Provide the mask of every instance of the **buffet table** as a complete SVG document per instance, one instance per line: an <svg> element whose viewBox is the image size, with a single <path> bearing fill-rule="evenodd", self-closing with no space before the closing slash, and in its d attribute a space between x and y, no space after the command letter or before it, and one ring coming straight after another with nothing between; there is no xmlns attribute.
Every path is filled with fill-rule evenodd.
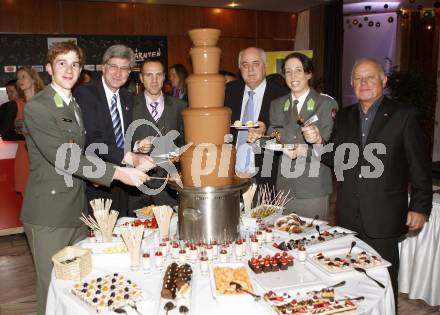
<svg viewBox="0 0 440 315"><path fill-rule="evenodd" d="M409 299L421 299L433 306L440 305L440 270L439 266L440 256L440 194L434 194L433 207L429 220L420 231L412 232L408 233L405 239L400 244L399 292L408 293Z"/></svg>
<svg viewBox="0 0 440 315"><path fill-rule="evenodd" d="M359 272L345 275L330 276L314 266L307 260L304 266L310 271L325 285L333 285L345 279L346 285L338 288L338 293L344 296L356 297L364 296L365 300L358 303L358 309L348 314L368 314L373 315L394 314L394 299L389 276L386 268L381 267L367 272L385 285L385 289L380 288L377 284ZM190 310L190 314L210 314L214 315L233 314L275 314L262 299L258 302L254 302L249 296L235 296L230 299L214 299L209 275L201 275L200 266L197 262L193 267L194 274L192 282L192 292ZM142 270L136 271L131 271L128 266L123 264L119 261L109 258L99 266L95 261L92 272L83 281L107 274L119 273L134 281L141 287L143 300L137 303L138 313L128 307L126 309L128 314L166 314L160 301L160 293L162 284L163 270L159 271L152 267L151 272L147 274ZM97 314L92 308L70 293L71 289L75 282L56 279L53 272L48 295L46 315L62 315ZM316 253L323 250L348 248L354 238L359 246L374 252L369 246L353 236L347 238L335 240L320 248L316 248L312 251ZM148 247L159 240L153 234L145 239L144 247ZM255 292L263 295L264 290L253 281ZM246 264L251 252L248 247L246 258L240 261ZM174 261L168 256L165 266ZM295 264L300 264L299 260L295 258ZM176 310L168 314L179 314ZM275 241L282 241L278 237ZM248 273L252 277L252 270Z"/></svg>

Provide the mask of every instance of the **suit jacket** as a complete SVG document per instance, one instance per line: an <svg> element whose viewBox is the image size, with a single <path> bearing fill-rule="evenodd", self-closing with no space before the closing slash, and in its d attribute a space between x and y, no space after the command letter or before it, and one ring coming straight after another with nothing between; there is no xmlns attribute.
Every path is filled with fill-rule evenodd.
<svg viewBox="0 0 440 315"><path fill-rule="evenodd" d="M377 178L367 178L361 171L362 166L373 171L371 163L372 159L367 157L363 153L360 130L359 104L355 104L340 110L336 116L335 124L330 143L334 143L333 151L323 156L325 162L334 166L336 170L341 168L340 163L335 163L334 157L337 146L344 143L353 143L359 148L360 154L355 167L343 172L343 181L338 181L337 204L337 214L338 224L352 230L357 215L359 215L366 235L373 238L381 238L398 237L407 232L406 222L408 209L429 215L432 207L432 191L431 162L427 152L420 123L418 111L415 107L399 103L384 97L378 109L365 144L380 143L385 145L386 153L382 154L373 151L376 160L383 164L383 173ZM410 188L410 203L408 206L408 188Z"/></svg>
<svg viewBox="0 0 440 315"><path fill-rule="evenodd" d="M241 115L243 98L245 87L245 82L242 80L234 80L226 84L225 97L224 104L232 109L231 120L233 122L240 119ZM270 81L266 81L266 88L263 97L262 105L258 119L259 121L263 121L267 127L269 124L269 110L271 101L279 97L288 93L288 89L280 86ZM277 171L278 158L274 158L274 161L272 165L272 170L271 174L265 174L263 178L261 175L261 169L263 164L264 154L255 154L255 166L259 168L259 172L256 176L256 179L259 184L268 183L275 186L275 178ZM236 142L238 133L236 129L230 129L234 139L234 143Z"/></svg>
<svg viewBox="0 0 440 315"><path fill-rule="evenodd" d="M140 119L144 119L154 124L162 135L166 135L170 130L175 130L179 132L179 137L176 138L175 145L181 147L184 143L182 110L186 107L187 103L184 101L169 95L164 94L164 110L158 122L156 123L148 110L146 102L145 96L143 93L134 97L133 117L133 121ZM148 136L157 136L157 130L145 124L144 124L136 128L133 137L133 143L136 141L141 140ZM170 147L168 151L162 153L167 153L175 148ZM164 148L165 151L169 148Z"/></svg>
<svg viewBox="0 0 440 315"><path fill-rule="evenodd" d="M116 143L113 124L101 76L97 79L77 87L74 92L74 95L83 112L83 118L86 131L86 146L95 143L103 143L107 145L108 149L108 154L101 154L95 150L95 154L104 160L115 164L120 165L124 156L124 149L118 148ZM96 187L91 184L87 185L87 196L89 201L98 198L109 198L113 200L112 208L118 211L120 216L125 216L130 215L129 210L130 209L128 197L129 193L135 191L135 188L126 185L120 182L113 182L109 188L100 186ZM119 96L121 104L122 116L125 132L132 121L132 114L133 100L132 96L126 88L119 89Z"/></svg>
<svg viewBox="0 0 440 315"><path fill-rule="evenodd" d="M59 103L61 99L58 95L58 102L55 101L57 92L49 85L30 100L25 107L24 116L25 134L30 163L30 172L23 203L21 218L23 222L33 224L47 226L68 227L79 226L83 223L79 219L81 212L86 212L87 206L85 195L85 184L84 179L92 179L96 184L110 186L115 170L114 165L109 163L104 163L104 174L96 179L89 171L103 161L99 159L84 156L82 152L85 144L85 132L80 109L75 103L80 120L77 121L73 109L63 102ZM70 153L63 159L59 160L60 164L55 164L59 147L64 144L76 144L79 149L73 157ZM63 174L73 175L71 185L66 184ZM79 167L74 167L77 162Z"/></svg>
<svg viewBox="0 0 440 315"><path fill-rule="evenodd" d="M180 134L176 139L167 138L161 138L166 140L155 145L154 150L151 154L159 154L168 153L175 150L175 146L179 147L184 144L183 123L182 112L188 103L184 101L169 95L164 95L164 110L161 116L157 122L152 117L147 107L145 96L143 93L134 97L133 122L139 119L144 119L156 126L156 129L145 123L137 127L133 135L133 145L137 141L149 136L157 137L159 130L162 137L167 135L169 131L175 130ZM175 204L175 193L167 187L161 194L163 201L169 204ZM168 171L161 167L157 167L147 173L148 175L158 177L167 177ZM147 185L152 188L159 188L164 182L152 179Z"/></svg>
<svg viewBox="0 0 440 315"><path fill-rule="evenodd" d="M116 164L120 164L124 156L124 149L117 148L111 116L101 76L95 80L79 86L75 89L74 94L75 99L81 108L83 113L83 117L85 128L87 132L86 143L87 146L92 143L105 143L108 147L108 154L101 154L94 152L104 160ZM127 89L122 88L118 91L121 103L122 115L121 119L123 119L125 132L131 123L132 119L133 98Z"/></svg>
<svg viewBox="0 0 440 315"><path fill-rule="evenodd" d="M332 181L330 168L324 165L319 165L319 173L310 177L310 164L311 160L303 157L293 160L283 155L278 166L277 185L277 189L292 192L296 198L314 198L326 196L332 192ZM279 130L281 134L280 142L287 144L306 144L300 127L297 122L298 116L293 104L291 93L272 101L270 108L270 124L268 128L268 135L274 130ZM337 102L331 97L317 93L312 87L306 98L299 114L306 120L315 114L317 115L319 120L315 124L319 129L322 137L326 140L330 138L333 126L333 119L332 115L338 108ZM299 163L305 163L305 168L303 174L294 178L289 178L288 174L283 174L281 166L282 161L286 162L290 165L289 172L293 172ZM312 147L310 144L308 150L311 156Z"/></svg>

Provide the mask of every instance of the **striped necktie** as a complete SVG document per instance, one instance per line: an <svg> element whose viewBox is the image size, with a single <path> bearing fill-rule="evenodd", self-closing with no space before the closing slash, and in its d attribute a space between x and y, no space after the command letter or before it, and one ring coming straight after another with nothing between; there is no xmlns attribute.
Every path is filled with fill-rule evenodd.
<svg viewBox="0 0 440 315"><path fill-rule="evenodd" d="M157 102L153 102L150 104L151 110L151 112L153 119L157 122L159 118L158 111L157 106L158 108L159 103Z"/></svg>
<svg viewBox="0 0 440 315"><path fill-rule="evenodd" d="M115 136L116 144L118 148L123 148L124 146L124 141L122 128L120 116L117 107L117 96L115 93L112 97L111 102L111 115Z"/></svg>
<svg viewBox="0 0 440 315"><path fill-rule="evenodd" d="M254 91L250 90L248 92L249 96L243 115L242 121L245 123L248 121L250 121L254 122L255 120L254 116L255 110L254 102L253 97L255 93ZM244 131L239 131L237 142L237 149L242 145L247 142L248 130L242 130ZM250 146L246 148L245 163L245 168L248 168L250 165L251 155L252 151L252 147Z"/></svg>

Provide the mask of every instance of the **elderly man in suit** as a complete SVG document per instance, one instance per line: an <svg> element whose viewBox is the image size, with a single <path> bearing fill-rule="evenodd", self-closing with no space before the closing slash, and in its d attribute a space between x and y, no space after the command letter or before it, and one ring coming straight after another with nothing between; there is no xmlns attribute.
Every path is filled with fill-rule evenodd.
<svg viewBox="0 0 440 315"><path fill-rule="evenodd" d="M165 69L161 60L152 58L144 61L141 68L140 79L143 84L145 89L143 94L135 96L133 112L133 122L136 123L140 120L145 120L135 130L133 136L133 142L138 144L139 148L152 143L155 150L151 152L156 155L165 154L175 150L176 146L180 147L184 143L182 111L187 105L185 101L163 93L162 89L165 78ZM150 204L162 204L177 205L177 199L176 192L165 186L162 180L158 180L149 182L149 187L159 191L153 193L149 196L143 195L135 201L134 207L141 207ZM148 174L155 177L165 177L169 174L166 168L157 167Z"/></svg>
<svg viewBox="0 0 440 315"><path fill-rule="evenodd" d="M292 192L295 198L286 205L286 212L293 212L306 217L313 217L318 214L321 220L327 220L329 205L329 195L332 191L332 183L331 172L328 166L315 163L306 156L311 156L312 146L307 144L303 137L300 124L314 116L319 119L314 124L319 128L324 139L329 140L333 125L332 113L336 113L338 106L335 100L329 96L320 94L310 87L309 83L312 77L313 68L311 59L300 53L295 52L287 56L284 61L283 67L286 83L292 92L271 102L270 113L270 125L268 129L268 134L275 130L280 132L280 143L285 144L291 144L296 145L296 149L284 149L278 170L277 183L277 189ZM307 154L299 154L302 149Z"/></svg>
<svg viewBox="0 0 440 315"><path fill-rule="evenodd" d="M242 79L229 82L226 86L225 97L225 105L232 109L232 121L240 120L245 122L251 120L259 123L258 128L252 128L248 131L232 131L237 147L236 172L255 175L257 184L268 183L275 186L276 169L277 159L274 159L273 152L269 152L266 154L254 154L254 143L266 132L266 126L269 122L269 114L270 102L279 97L288 93L288 90L281 87L274 83L266 81L265 77L266 55L262 49L254 47L250 47L243 50L239 53L238 62L241 73Z"/></svg>
<svg viewBox="0 0 440 315"><path fill-rule="evenodd" d="M113 45L107 49L102 58L102 76L83 85L79 85L74 92L75 98L82 110L86 133L87 145L103 143L109 149L105 152L94 150L95 154L104 160L121 166L126 162L132 162L135 166L141 162L142 156L130 152L124 153L124 139L125 133L132 121L133 97L127 89L122 87L126 82L133 66L135 65L134 54L131 48L121 45ZM87 197L89 201L98 198L109 198L113 200L112 206L119 211L120 216L131 215L128 196L131 189L122 183L112 183L111 187L96 186L89 184L87 188Z"/></svg>
<svg viewBox="0 0 440 315"><path fill-rule="evenodd" d="M103 186L109 186L114 179L129 185L139 186L149 178L143 171L133 168L124 168L91 156L86 156L82 153L85 147L85 131L81 111L71 94L71 90L78 78L84 61L84 55L79 47L71 43L63 42L52 45L48 52L47 71L52 78L52 83L28 102L24 110L24 129L31 167L23 202L21 218L33 257L37 276L37 293L38 315L45 315L47 292L51 277L52 265L51 257L65 246L72 245L86 236L87 229L79 218L87 207L85 195L85 179ZM151 169L154 165L148 158L144 169Z"/></svg>
<svg viewBox="0 0 440 315"><path fill-rule="evenodd" d="M389 269L396 300L398 295L397 280L399 265L398 238L409 230L415 230L421 228L429 216L432 208L432 190L431 165L423 135L418 112L414 106L396 102L384 96L383 91L387 81L383 68L375 59L365 58L356 62L352 71L351 83L358 102L337 112L333 133L324 151L320 147L314 151L329 152L322 155L323 162L334 166L335 171L341 175L337 193L337 219L340 226L356 231L359 237L376 249L381 256L393 264ZM310 143L325 144L318 125L303 128L304 138ZM338 147L354 143L355 159L352 167L348 167L347 159L335 153ZM354 152L343 150L342 155L348 156ZM408 205L408 191L411 199ZM330 145L334 143L332 151Z"/></svg>

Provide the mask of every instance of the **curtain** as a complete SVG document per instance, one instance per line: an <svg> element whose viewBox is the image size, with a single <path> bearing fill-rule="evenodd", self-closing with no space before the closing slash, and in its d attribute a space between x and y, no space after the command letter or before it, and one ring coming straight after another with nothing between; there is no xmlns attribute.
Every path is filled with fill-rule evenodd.
<svg viewBox="0 0 440 315"><path fill-rule="evenodd" d="M342 78L343 34L343 1L341 0L329 3L325 7L324 21L325 29L324 68L323 89L325 93L330 95L337 100L339 106L342 106Z"/></svg>
<svg viewBox="0 0 440 315"><path fill-rule="evenodd" d="M310 10L305 10L307 11L303 11L298 14L298 19L296 31L295 41L295 45L294 49L297 50L308 50L309 48L309 22Z"/></svg>

